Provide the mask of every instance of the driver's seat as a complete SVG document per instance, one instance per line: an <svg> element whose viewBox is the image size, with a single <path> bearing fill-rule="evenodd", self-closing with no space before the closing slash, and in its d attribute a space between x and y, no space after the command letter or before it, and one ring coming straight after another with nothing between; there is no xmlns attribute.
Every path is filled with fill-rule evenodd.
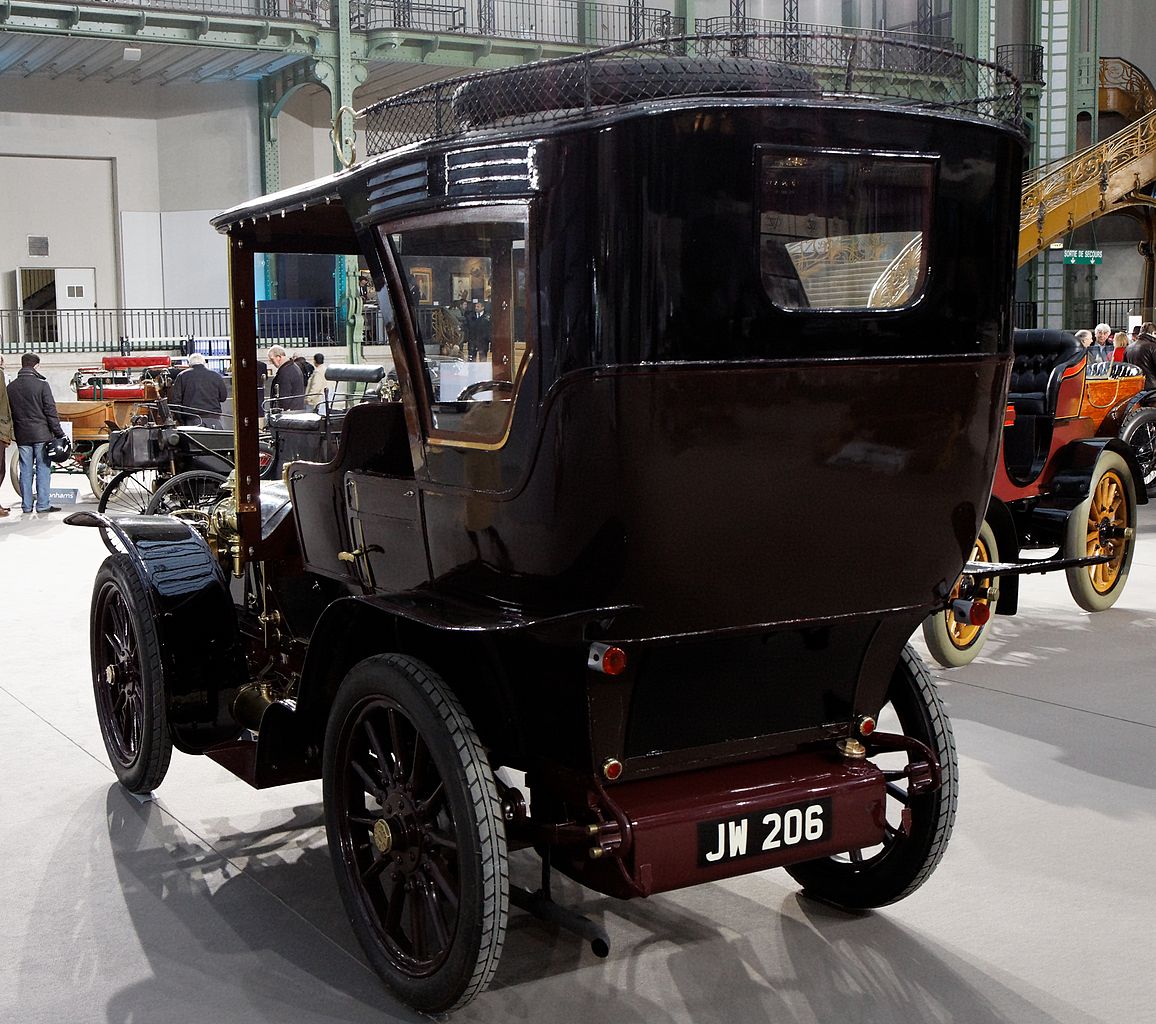
<svg viewBox="0 0 1156 1024"><path fill-rule="evenodd" d="M1055 416L1061 381L1087 357L1087 352L1071 332L1057 329L1018 329L1013 332L1014 358L1008 400L1020 415Z"/></svg>

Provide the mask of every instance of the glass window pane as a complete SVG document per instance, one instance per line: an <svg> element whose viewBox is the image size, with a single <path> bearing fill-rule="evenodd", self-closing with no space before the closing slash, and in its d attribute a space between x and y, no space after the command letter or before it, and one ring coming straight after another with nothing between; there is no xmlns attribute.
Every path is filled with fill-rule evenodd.
<svg viewBox="0 0 1156 1024"><path fill-rule="evenodd" d="M526 312L526 230L524 209L506 207L499 210L469 210L410 222L388 235L405 283L406 297L426 360L432 422L428 425L434 433L494 441L504 435L529 342Z"/></svg>
<svg viewBox="0 0 1156 1024"><path fill-rule="evenodd" d="M931 161L870 154L762 149L760 157L760 269L766 293L776 305L786 309L846 309L893 308L911 304L921 293L927 264L926 239L934 169Z"/></svg>

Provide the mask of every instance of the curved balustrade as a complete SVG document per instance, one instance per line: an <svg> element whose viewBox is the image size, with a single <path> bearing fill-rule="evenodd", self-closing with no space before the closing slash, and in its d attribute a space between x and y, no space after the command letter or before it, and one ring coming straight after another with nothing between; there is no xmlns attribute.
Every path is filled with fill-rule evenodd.
<svg viewBox="0 0 1156 1024"><path fill-rule="evenodd" d="M1108 212L1131 194L1156 179L1156 109L1095 146L1069 157L1035 168L1025 176L1021 205L1019 261L1021 265L1033 258L1050 242Z"/></svg>
<svg viewBox="0 0 1156 1024"><path fill-rule="evenodd" d="M1106 57L1099 60L1099 107L1101 111L1119 113L1130 119L1142 116L1156 109L1156 89L1145 73L1135 65L1119 57Z"/></svg>

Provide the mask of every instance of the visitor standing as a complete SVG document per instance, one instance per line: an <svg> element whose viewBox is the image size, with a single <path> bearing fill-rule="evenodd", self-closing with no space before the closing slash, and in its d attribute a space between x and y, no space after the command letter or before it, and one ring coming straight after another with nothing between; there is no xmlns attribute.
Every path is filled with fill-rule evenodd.
<svg viewBox="0 0 1156 1024"><path fill-rule="evenodd" d="M20 461L20 481L23 513L28 514L34 510L40 513L59 512L60 508L50 505L51 464L44 453L45 444L52 439L65 436L60 423L54 399L48 382L36 369L41 359L34 353L25 353L21 358L21 368L12 384L7 389Z"/></svg>
<svg viewBox="0 0 1156 1024"><path fill-rule="evenodd" d="M0 486L4 482L6 474L7 458L7 446L14 442L13 423L3 367L3 359L0 355ZM0 503L0 518L8 516L10 510Z"/></svg>

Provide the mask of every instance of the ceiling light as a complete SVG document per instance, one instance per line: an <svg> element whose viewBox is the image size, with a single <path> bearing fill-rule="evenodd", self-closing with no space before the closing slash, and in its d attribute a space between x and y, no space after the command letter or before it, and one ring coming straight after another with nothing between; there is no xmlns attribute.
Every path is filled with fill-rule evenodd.
<svg viewBox="0 0 1156 1024"><path fill-rule="evenodd" d="M127 62L137 62L141 61L142 51L140 47L130 46L125 46L123 52L123 60Z"/></svg>

